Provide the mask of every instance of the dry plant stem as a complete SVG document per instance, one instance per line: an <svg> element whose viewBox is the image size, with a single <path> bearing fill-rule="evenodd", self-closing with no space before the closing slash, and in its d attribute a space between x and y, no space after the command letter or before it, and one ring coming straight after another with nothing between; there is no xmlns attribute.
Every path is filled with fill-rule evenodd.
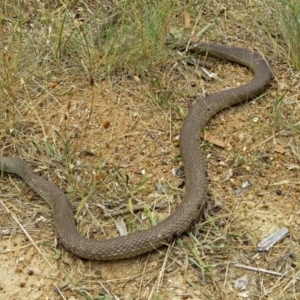
<svg viewBox="0 0 300 300"><path fill-rule="evenodd" d="M149 300L153 299L153 295L156 289L156 293L158 293L160 288L161 288L162 282L163 277L166 269L167 262L169 257L169 253L171 248L171 246L170 244L167 250L167 253L165 254L164 261L155 284L153 286L150 294L149 295L148 300Z"/></svg>
<svg viewBox="0 0 300 300"><path fill-rule="evenodd" d="M116 210L118 211L114 211L107 213L106 213L102 216L105 218L109 218L116 217L121 215L125 215L133 212L137 212L145 209L145 205L135 205L131 208L133 209L125 208ZM155 209L160 209L164 208L168 206L168 203L166 202L162 202L155 205Z"/></svg>
<svg viewBox="0 0 300 300"><path fill-rule="evenodd" d="M149 229L124 236L101 241L85 238L79 234L73 219L72 208L70 203L62 190L55 185L35 174L29 164L18 158L0 157L0 168L9 173L17 174L51 206L53 212L54 224L61 243L70 251L81 257L96 260L112 260L128 258L148 252L166 244L183 233L198 219L207 199L206 162L199 146L200 138L200 133L209 120L217 113L222 110L250 99L262 93L272 80L273 75L267 62L260 54L241 48L222 45L201 43L191 45L190 52L196 55L204 54L208 56L217 57L246 66L255 74L251 82L241 87L224 90L218 93L212 94L199 101L190 109L181 129L180 140L180 147L185 169L185 193L182 201L174 212L168 217L157 225Z"/></svg>
<svg viewBox="0 0 300 300"><path fill-rule="evenodd" d="M260 268L250 267L252 266L247 266L239 264L234 264L235 267L244 269L257 272L262 273L268 274L285 278L290 278L294 279L298 281L300 281L300 278L298 277L293 277L290 275L284 274L277 272Z"/></svg>
<svg viewBox="0 0 300 300"><path fill-rule="evenodd" d="M249 150L252 151L257 148L266 143L270 140L274 139L275 137L280 135L289 129L289 127L287 127L285 128L279 132L278 132L274 134L268 138L266 139L262 142L254 146ZM292 126L295 127L300 124L300 122L299 122L295 124Z"/></svg>
<svg viewBox="0 0 300 300"><path fill-rule="evenodd" d="M67 300L62 293L60 288L55 284L55 288L56 290L62 298L63 300Z"/></svg>
<svg viewBox="0 0 300 300"><path fill-rule="evenodd" d="M52 270L54 269L52 265L50 263L37 246L36 244L24 227L22 226L15 215L15 213L14 215L0 199L1 206L2 205L4 207L7 212L11 215L14 220L25 234L32 244L37 250L40 253L44 260L45 260Z"/></svg>

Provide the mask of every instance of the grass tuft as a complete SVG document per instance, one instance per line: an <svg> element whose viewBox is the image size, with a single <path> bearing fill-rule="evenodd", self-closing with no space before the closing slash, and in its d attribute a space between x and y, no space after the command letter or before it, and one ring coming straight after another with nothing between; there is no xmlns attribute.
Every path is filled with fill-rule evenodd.
<svg viewBox="0 0 300 300"><path fill-rule="evenodd" d="M288 48L288 60L296 70L300 70L300 8L298 0L277 0L272 4L274 4L273 8L274 8L279 21L279 28L281 32L283 38Z"/></svg>

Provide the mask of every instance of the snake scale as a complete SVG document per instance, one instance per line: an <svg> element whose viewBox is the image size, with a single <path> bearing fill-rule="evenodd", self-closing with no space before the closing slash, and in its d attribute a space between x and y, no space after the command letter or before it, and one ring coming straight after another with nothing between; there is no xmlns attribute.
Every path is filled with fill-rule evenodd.
<svg viewBox="0 0 300 300"><path fill-rule="evenodd" d="M185 170L185 193L181 202L173 213L157 225L149 229L124 236L103 240L88 239L79 234L75 224L71 205L63 191L52 183L44 179L34 172L30 164L20 158L12 157L0 157L0 167L4 172L18 175L39 195L49 204L53 212L54 223L59 240L66 249L83 258L95 260L114 260L132 257L145 253L162 246L179 236L190 227L193 222L198 218L207 198L207 186L205 158L201 152L199 144L201 131L210 119L221 110L251 99L260 94L266 89L273 77L271 69L267 61L258 53L252 52L246 49L218 44L195 43L190 46L189 52L195 55L205 55L219 58L242 65L250 69L254 75L253 79L246 85L221 91L207 96L195 103L188 113L183 123L180 135L180 148Z"/></svg>

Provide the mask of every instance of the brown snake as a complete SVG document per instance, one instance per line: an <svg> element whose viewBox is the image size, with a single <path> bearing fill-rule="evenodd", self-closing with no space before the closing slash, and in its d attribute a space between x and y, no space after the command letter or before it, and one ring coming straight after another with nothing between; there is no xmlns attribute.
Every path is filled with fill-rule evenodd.
<svg viewBox="0 0 300 300"><path fill-rule="evenodd" d="M55 228L60 241L66 249L81 257L96 260L113 260L133 257L165 245L173 239L179 236L190 227L193 222L198 218L207 198L206 166L204 157L200 150L200 133L208 121L221 110L250 99L262 93L273 78L272 72L267 62L260 54L241 48L222 45L201 43L191 45L189 52L198 55L202 54L219 58L236 63L250 68L254 75L251 82L243 86L226 90L212 94L199 101L190 109L181 129L180 138L180 147L185 169L185 193L182 201L174 212L156 226L146 230L123 236L101 241L85 238L78 233L74 220L70 203L62 190L52 183L35 174L29 163L19 158L7 157L0 157L0 168L6 172L18 175L38 194L52 207Z"/></svg>

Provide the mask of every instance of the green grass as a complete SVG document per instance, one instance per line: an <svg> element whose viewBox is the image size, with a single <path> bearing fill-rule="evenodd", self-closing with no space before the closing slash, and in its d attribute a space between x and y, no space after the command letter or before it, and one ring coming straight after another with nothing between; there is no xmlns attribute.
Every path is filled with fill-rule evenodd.
<svg viewBox="0 0 300 300"><path fill-rule="evenodd" d="M293 67L297 70L300 70L300 6L298 0L278 0L269 2L270 8L276 11L274 15L279 22L275 25L281 34L282 38L286 44L288 60Z"/></svg>

